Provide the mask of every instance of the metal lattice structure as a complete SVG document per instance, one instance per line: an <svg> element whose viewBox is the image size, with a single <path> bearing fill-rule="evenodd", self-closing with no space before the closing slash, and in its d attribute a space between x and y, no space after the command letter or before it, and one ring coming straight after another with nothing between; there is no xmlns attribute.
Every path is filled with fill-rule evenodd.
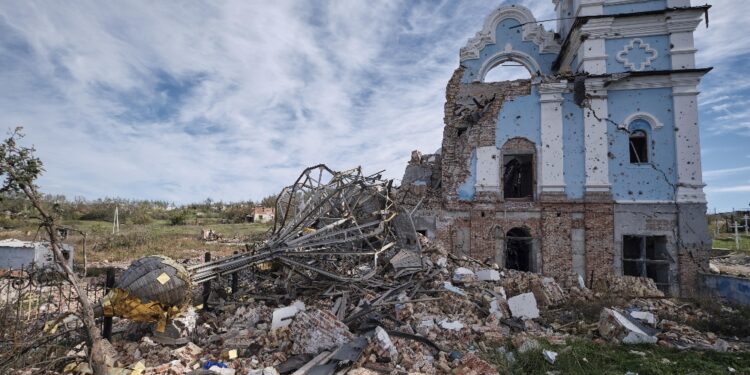
<svg viewBox="0 0 750 375"><path fill-rule="evenodd" d="M274 225L269 239L251 253L244 253L188 268L193 284L199 284L221 276L234 273L259 263L275 260L300 271L315 273L340 281L365 281L377 273L379 260L392 256L399 250L420 251L413 224L408 213L399 208L390 197L391 181L383 179L379 174L364 176L360 167L338 173L321 164L305 169L294 184L282 189L277 199Z"/></svg>

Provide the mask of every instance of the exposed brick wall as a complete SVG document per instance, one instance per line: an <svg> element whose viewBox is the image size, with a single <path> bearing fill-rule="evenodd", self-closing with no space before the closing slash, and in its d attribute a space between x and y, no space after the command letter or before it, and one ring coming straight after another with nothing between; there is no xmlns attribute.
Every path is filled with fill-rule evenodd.
<svg viewBox="0 0 750 375"><path fill-rule="evenodd" d="M524 80L490 83L474 83L464 84L460 82L464 69L460 67L455 72L448 84L446 91L446 96L441 166L442 170L442 191L444 199L448 202L457 200L456 190L458 185L468 179L470 160L472 151L478 147L493 146L496 142L496 136L497 118L503 103L508 99L512 97L531 94L531 80ZM483 110L477 110L475 100L486 106Z"/></svg>
<svg viewBox="0 0 750 375"><path fill-rule="evenodd" d="M606 275L614 273L613 269L614 261L614 205L611 203L586 203L583 210L584 214L585 241L586 259L586 281L587 285L591 285L598 279Z"/></svg>
<svg viewBox="0 0 750 375"><path fill-rule="evenodd" d="M542 203L542 227L542 273L558 278L570 273L572 269L572 255L571 232L573 220L571 216L571 208L569 204L551 203Z"/></svg>

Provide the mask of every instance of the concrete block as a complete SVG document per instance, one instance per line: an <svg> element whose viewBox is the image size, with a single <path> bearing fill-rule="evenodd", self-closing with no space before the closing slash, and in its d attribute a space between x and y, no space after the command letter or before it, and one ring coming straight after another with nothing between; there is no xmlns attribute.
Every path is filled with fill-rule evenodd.
<svg viewBox="0 0 750 375"><path fill-rule="evenodd" d="M480 270L476 272L476 275L479 281L499 281L500 279L500 275L499 271L492 269L483 269L485 270Z"/></svg>
<svg viewBox="0 0 750 375"><path fill-rule="evenodd" d="M286 327L290 325L293 317L300 311L304 311L305 307L304 303L300 301L296 301L289 306L275 309L272 314L272 320L271 329L274 330L279 328Z"/></svg>
<svg viewBox="0 0 750 375"><path fill-rule="evenodd" d="M460 330L464 328L464 324L457 320L453 321L449 321L448 319L445 319L438 323L440 327L446 330L451 330L456 331Z"/></svg>
<svg viewBox="0 0 750 375"><path fill-rule="evenodd" d="M648 332L646 327L639 326L636 322L632 321L618 311L608 308L604 308L601 313L598 327L600 335L613 341L621 342L627 344L655 344L658 339L653 334Z"/></svg>
<svg viewBox="0 0 750 375"><path fill-rule="evenodd" d="M536 299L533 293L525 293L510 298L507 300L509 308L513 317L517 317L523 319L534 319L539 317L539 312Z"/></svg>
<svg viewBox="0 0 750 375"><path fill-rule="evenodd" d="M656 317L653 313L649 312L639 311L632 311L628 314L634 318L649 324L649 325L654 326L656 325Z"/></svg>
<svg viewBox="0 0 750 375"><path fill-rule="evenodd" d="M463 267L459 267L454 270L453 279L454 282L463 283L472 282L478 280L476 275L472 270Z"/></svg>

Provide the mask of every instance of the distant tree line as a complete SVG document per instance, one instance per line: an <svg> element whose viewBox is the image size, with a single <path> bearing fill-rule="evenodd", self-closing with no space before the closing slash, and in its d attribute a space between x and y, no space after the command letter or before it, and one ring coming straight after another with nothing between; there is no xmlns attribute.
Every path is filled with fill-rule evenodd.
<svg viewBox="0 0 750 375"><path fill-rule="evenodd" d="M215 201L209 198L200 203L194 203L178 206L171 202L155 200L135 200L119 198L108 198L89 200L79 197L69 199L63 195L48 195L42 197L44 205L55 212L63 220L103 221L113 222L115 209L117 207L120 222L139 225L149 224L156 221L165 221L174 225L189 224L206 220L213 222L232 223L239 223L245 221L247 215L251 215L254 206L274 207L276 196L271 194L257 202L250 201L230 202ZM18 193L10 192L0 193L0 227L11 228L23 225L29 218L33 218L35 214L34 209L26 198Z"/></svg>

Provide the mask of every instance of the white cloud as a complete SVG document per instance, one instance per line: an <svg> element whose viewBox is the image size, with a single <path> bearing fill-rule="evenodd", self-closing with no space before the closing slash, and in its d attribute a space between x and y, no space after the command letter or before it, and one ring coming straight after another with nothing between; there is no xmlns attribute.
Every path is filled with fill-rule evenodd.
<svg viewBox="0 0 750 375"><path fill-rule="evenodd" d="M270 2L232 0L219 3L132 2L118 8L95 0L70 3L5 2L0 8L0 104L5 128L22 125L47 167L40 183L45 191L92 198L108 196L194 201L210 196L215 199L236 200L262 197L289 183L306 166L323 162L340 169L363 165L368 172L387 168L387 176L400 178L411 149L431 151L441 146L444 88L458 62L459 47L477 30L496 3L427 2L415 5L405 1L375 2L356 1L300 2L283 0Z"/></svg>
<svg viewBox="0 0 750 375"><path fill-rule="evenodd" d="M706 191L710 193L745 193L750 192L750 185L738 185L734 186L712 187L706 187Z"/></svg>
<svg viewBox="0 0 750 375"><path fill-rule="evenodd" d="M40 183L45 191L92 198L108 196L194 201L209 197L226 200L257 199L291 182L305 166L323 162L338 170L362 164L367 172L385 169L387 177L400 178L412 148L431 153L441 145L445 85L458 64L459 48L482 27L483 20L500 1L356 1L230 0L204 3L132 2L119 6L94 0L58 3L0 1L0 111L3 115L0 127L24 126L30 143L36 145L47 170ZM744 13L717 3L711 11L711 28L696 33L700 65L715 64L719 72L733 51L748 51L750 40L732 37L732 23ZM737 116L740 106L731 106L740 87L750 88L750 80L739 77L730 84L705 87L700 104L715 103L716 115ZM551 0L524 1L539 19L555 18ZM740 121L715 127L719 132L750 132ZM546 22L548 30L556 23Z"/></svg>
<svg viewBox="0 0 750 375"><path fill-rule="evenodd" d="M728 168L724 169L708 170L703 172L703 178L709 179L733 175L745 172L750 172L750 166L744 166L742 167Z"/></svg>

